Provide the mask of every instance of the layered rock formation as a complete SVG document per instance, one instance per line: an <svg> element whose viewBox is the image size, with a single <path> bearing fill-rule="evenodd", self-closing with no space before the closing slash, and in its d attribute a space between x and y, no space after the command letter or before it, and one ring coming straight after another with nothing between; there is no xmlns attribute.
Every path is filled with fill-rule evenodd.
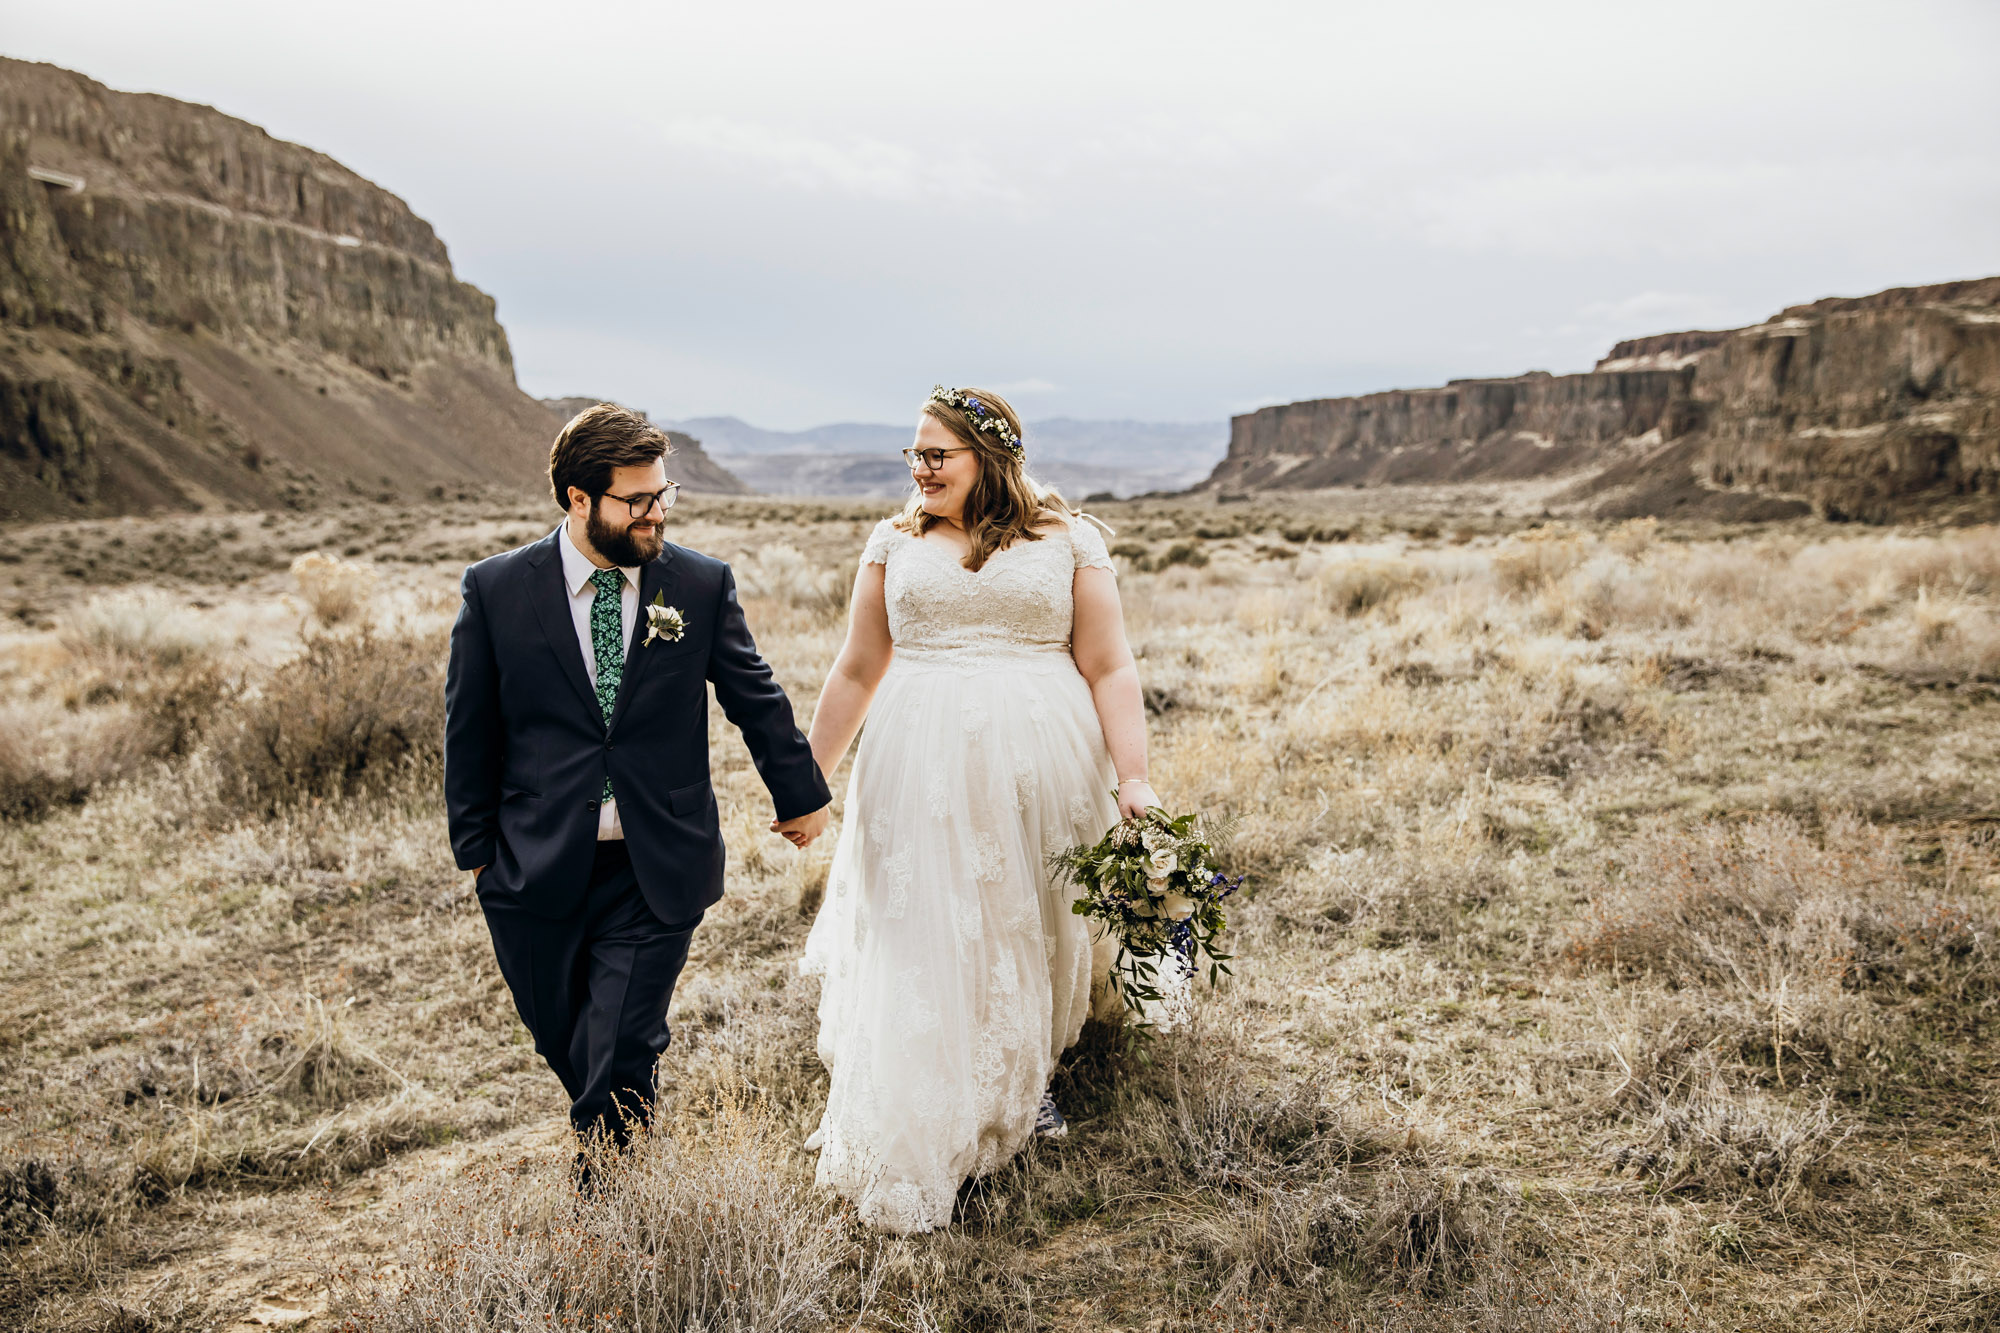
<svg viewBox="0 0 2000 1333"><path fill-rule="evenodd" d="M2000 514L2000 277L1825 300L1788 309L1764 324L1738 330L1673 333L1621 342L1588 374L1454 382L1445 386L1269 407L1233 420L1230 453L1205 485L1209 489L1287 488L1578 475L1572 497L1607 513L1705 512L1741 516L1775 516L1812 509L1831 517L1879 521L1947 508L1973 515Z"/></svg>
<svg viewBox="0 0 2000 1333"><path fill-rule="evenodd" d="M688 492L739 495L752 493L751 488L712 458L699 440L684 431L664 429L672 449L667 468L669 476L680 483ZM566 397L540 400L553 414L558 429L578 413L606 400L587 397ZM643 410L638 415L649 416Z"/></svg>
<svg viewBox="0 0 2000 1333"><path fill-rule="evenodd" d="M1208 484L1233 488L1300 488L1530 477L1575 469L1596 459L1609 447L1628 440L1658 441L1683 434L1691 423L1689 391L1691 369L1554 376L1541 371L1512 379L1454 381L1442 388L1401 390L1267 408L1233 419L1230 452Z"/></svg>
<svg viewBox="0 0 2000 1333"><path fill-rule="evenodd" d="M443 242L400 200L326 157L211 109L157 96L120 93L56 67L0 58L0 517L302 504L349 494L401 496L489 484L532 485L546 467L549 413L516 386L507 338L490 297L455 277Z"/></svg>
<svg viewBox="0 0 2000 1333"><path fill-rule="evenodd" d="M1700 358L1695 389L1703 414L1701 438L1689 458L1690 474L1711 488L1800 497L1829 516L1881 521L1945 503L1983 512L2000 493L2000 278L1887 291L1865 298L1825 300L1788 309L1764 324L1736 331Z"/></svg>

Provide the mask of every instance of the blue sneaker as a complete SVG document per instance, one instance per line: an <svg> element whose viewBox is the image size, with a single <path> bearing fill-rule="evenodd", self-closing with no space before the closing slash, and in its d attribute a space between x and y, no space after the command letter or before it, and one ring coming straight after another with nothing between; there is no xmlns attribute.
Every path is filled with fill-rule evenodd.
<svg viewBox="0 0 2000 1333"><path fill-rule="evenodd" d="M1069 1132L1066 1121L1056 1106L1051 1095L1045 1092L1037 1113L1034 1131L1037 1137L1050 1138L1062 1138Z"/></svg>

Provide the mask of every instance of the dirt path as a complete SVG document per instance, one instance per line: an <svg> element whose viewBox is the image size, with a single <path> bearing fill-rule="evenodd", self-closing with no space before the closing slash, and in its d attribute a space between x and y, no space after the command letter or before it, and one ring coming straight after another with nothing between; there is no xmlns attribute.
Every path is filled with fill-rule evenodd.
<svg viewBox="0 0 2000 1333"><path fill-rule="evenodd" d="M520 1125L489 1137L404 1153L329 1190L308 1189L222 1198L194 1198L157 1216L154 1261L131 1269L100 1294L105 1305L177 1315L183 1325L241 1333L277 1328L325 1329L335 1273L392 1272L394 1250L404 1237L403 1205L478 1165L542 1162L565 1151L566 1121L551 1119Z"/></svg>

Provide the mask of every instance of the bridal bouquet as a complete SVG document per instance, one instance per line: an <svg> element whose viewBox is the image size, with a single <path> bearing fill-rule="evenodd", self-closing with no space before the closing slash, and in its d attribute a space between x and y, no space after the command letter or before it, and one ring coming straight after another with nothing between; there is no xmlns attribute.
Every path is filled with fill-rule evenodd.
<svg viewBox="0 0 2000 1333"><path fill-rule="evenodd" d="M1074 847L1051 858L1053 865L1066 872L1084 891L1072 905L1073 913L1103 921L1121 944L1111 983L1132 1010L1161 999L1158 967L1169 959L1183 978L1193 978L1198 953L1207 959L1211 984L1232 957L1215 949L1215 940L1227 924L1222 902L1241 887L1243 877L1230 878L1210 866L1211 848L1193 814L1173 816L1156 806L1140 816L1120 820L1094 845Z"/></svg>

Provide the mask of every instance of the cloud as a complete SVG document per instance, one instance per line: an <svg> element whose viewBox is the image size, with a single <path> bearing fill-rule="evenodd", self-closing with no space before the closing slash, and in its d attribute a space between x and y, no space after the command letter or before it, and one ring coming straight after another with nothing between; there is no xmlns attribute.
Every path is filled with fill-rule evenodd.
<svg viewBox="0 0 2000 1333"><path fill-rule="evenodd" d="M833 193L896 203L930 202L1022 206L1025 198L975 162L953 161L947 169L939 160L906 145L864 136L851 136L839 141L795 132L760 123L712 116L675 119L661 128L666 142L706 155L725 166L792 190Z"/></svg>
<svg viewBox="0 0 2000 1333"><path fill-rule="evenodd" d="M1741 315L1720 298L1707 294L1648 290L1617 300L1590 302L1576 311L1581 320L1620 329L1671 324L1687 326L1706 323L1742 323Z"/></svg>
<svg viewBox="0 0 2000 1333"><path fill-rule="evenodd" d="M1600 258L1627 261L1668 256L1712 262L1768 254L1789 234L1819 235L1827 218L1840 218L1840 236L1870 248L1904 243L1939 217L1969 216L1991 207L1997 193L1984 162L1963 157L1860 157L1832 154L1787 160L1548 162L1497 172L1441 162L1426 172L1399 166L1327 174L1308 190L1308 199L1335 216L1372 225L1381 232L1412 235L1436 249L1472 254L1507 254L1544 259Z"/></svg>
<svg viewBox="0 0 2000 1333"><path fill-rule="evenodd" d="M1048 380L1040 378L1029 378L1020 380L997 383L991 386L993 391L1007 397L1030 397L1059 392L1060 386Z"/></svg>

